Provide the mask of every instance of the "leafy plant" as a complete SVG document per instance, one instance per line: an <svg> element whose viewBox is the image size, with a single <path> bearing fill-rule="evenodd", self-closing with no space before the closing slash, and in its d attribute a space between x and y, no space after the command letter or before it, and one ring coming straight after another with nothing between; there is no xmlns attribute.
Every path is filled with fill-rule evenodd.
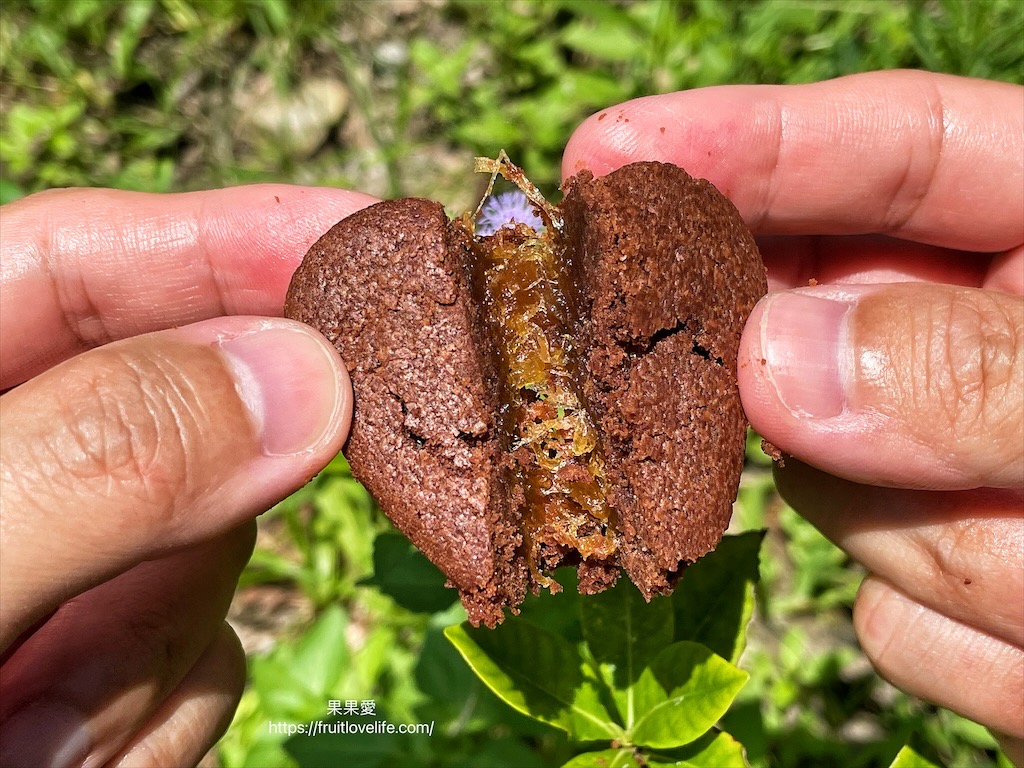
<svg viewBox="0 0 1024 768"><path fill-rule="evenodd" d="M340 453L312 482L273 508L264 518L264 545L257 548L243 576L242 586L265 583L293 582L300 588L315 608L325 608L352 596L359 579L368 576L373 570L372 556L375 535L388 525L366 490L352 476L347 461ZM267 540L276 532L279 545L271 547Z"/></svg>
<svg viewBox="0 0 1024 768"><path fill-rule="evenodd" d="M905 746L899 752L894 759L890 768L937 768L934 763L922 756L910 746Z"/></svg>
<svg viewBox="0 0 1024 768"><path fill-rule="evenodd" d="M606 592L579 601L578 630L570 624L555 632L531 621L529 614L510 618L493 631L464 624L447 629L445 633L480 678L501 699L524 714L565 731L573 742L599 744L567 764L576 768L592 765L743 765L742 747L726 733L711 733L749 676L732 663L742 652L753 603L760 533L753 532L726 538L716 551L692 566L671 597L656 597L648 603L626 578Z"/></svg>

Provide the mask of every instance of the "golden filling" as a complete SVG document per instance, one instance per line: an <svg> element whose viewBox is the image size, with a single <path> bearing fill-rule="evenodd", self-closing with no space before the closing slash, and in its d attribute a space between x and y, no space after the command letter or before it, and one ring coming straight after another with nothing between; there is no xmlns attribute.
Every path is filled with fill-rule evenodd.
<svg viewBox="0 0 1024 768"><path fill-rule="evenodd" d="M510 447L525 497L521 526L527 560L535 580L546 587L555 583L540 574L574 551L583 559L604 560L615 551L611 512L605 501L604 470L598 434L580 398L580 382L573 375L571 338L567 332L565 297L559 286L559 260L552 226L539 233L522 223L473 240L477 289L482 294L485 316L497 342L504 384L503 412L511 439Z"/></svg>

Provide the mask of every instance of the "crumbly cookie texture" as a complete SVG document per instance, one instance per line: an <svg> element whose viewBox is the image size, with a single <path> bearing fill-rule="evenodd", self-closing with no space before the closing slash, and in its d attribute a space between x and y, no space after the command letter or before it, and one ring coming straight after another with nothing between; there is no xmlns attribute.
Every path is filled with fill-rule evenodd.
<svg viewBox="0 0 1024 768"><path fill-rule="evenodd" d="M681 570L717 545L728 523L742 467L746 425L736 387L736 357L742 324L766 286L764 268L752 237L734 207L713 186L665 163L635 163L596 180L586 171L568 182L563 202L556 208L533 198L536 220L477 233L471 216L449 221L438 203L416 199L384 202L358 212L336 225L311 248L288 288L285 314L319 329L335 344L349 368L355 394L355 415L345 452L354 471L395 524L441 569L460 594L472 622L494 626L521 603L527 589L558 586L547 574L560 564L577 565L583 593L607 589L623 569L647 597L670 590Z"/></svg>

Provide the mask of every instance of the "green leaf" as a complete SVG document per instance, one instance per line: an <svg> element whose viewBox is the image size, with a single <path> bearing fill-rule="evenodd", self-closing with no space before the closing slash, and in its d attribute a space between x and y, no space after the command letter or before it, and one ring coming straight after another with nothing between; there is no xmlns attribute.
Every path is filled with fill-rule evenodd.
<svg viewBox="0 0 1024 768"><path fill-rule="evenodd" d="M623 723L628 731L639 716L634 701L634 686L643 670L673 639L673 625L672 604L668 598L658 597L647 603L634 585L623 577L613 588L581 600L581 622L584 638L591 654L598 664L603 680L611 689Z"/></svg>
<svg viewBox="0 0 1024 768"><path fill-rule="evenodd" d="M268 737L260 735L256 737L249 747L245 754L244 766L274 766L282 768L291 768L295 763L289 759L289 755L285 750L282 742L272 740Z"/></svg>
<svg viewBox="0 0 1024 768"><path fill-rule="evenodd" d="M547 631L512 617L494 630L473 627L467 623L447 628L445 634L478 676L496 695L518 711L563 730L576 740L621 738L622 732L603 702L610 694L581 655L580 648Z"/></svg>
<svg viewBox="0 0 1024 768"><path fill-rule="evenodd" d="M346 670L349 657L345 636L345 629L347 622L344 612L339 606L331 606L324 611L314 625L303 637L296 647L291 669L293 676L302 682L310 692L323 698L323 705L326 710L328 697Z"/></svg>
<svg viewBox="0 0 1024 768"><path fill-rule="evenodd" d="M598 74L583 72L568 71L559 77L558 89L565 99L572 100L572 104L585 104L594 108L598 108L625 100L630 94L624 89L622 81L611 74Z"/></svg>
<svg viewBox="0 0 1024 768"><path fill-rule="evenodd" d="M750 665L751 680L730 707L718 725L741 744L749 762L755 765L762 766L765 762L769 739L763 708L770 709L766 701L771 696L766 689L771 684L766 681L776 679L785 674L765 652L759 652L755 655L751 653ZM775 715L773 710L767 717Z"/></svg>
<svg viewBox="0 0 1024 768"><path fill-rule="evenodd" d="M742 745L723 731L708 734L685 747L667 752L640 752L642 763L638 761L636 750L623 748L588 752L578 755L561 767L564 768L640 768L644 765L648 768L743 768L747 766Z"/></svg>
<svg viewBox="0 0 1024 768"><path fill-rule="evenodd" d="M897 754L889 768L938 768L936 764L921 755L910 745L906 745Z"/></svg>
<svg viewBox="0 0 1024 768"><path fill-rule="evenodd" d="M536 595L528 593L520 609L519 618L546 629L573 643L582 641L582 632L580 624L580 604L591 598L579 595L577 572L575 567L561 567L549 576L560 584L561 590L556 593L543 590Z"/></svg>
<svg viewBox="0 0 1024 768"><path fill-rule="evenodd" d="M715 551L702 558L687 569L672 595L675 618L675 639L701 643L727 660L737 661L745 646L747 627L754 607L754 586L758 580L758 555L764 531L753 531L737 535L724 537Z"/></svg>
<svg viewBox="0 0 1024 768"><path fill-rule="evenodd" d="M562 43L570 48L605 62L626 62L636 59L642 54L644 42L633 30L623 25L612 27L572 21L562 32Z"/></svg>
<svg viewBox="0 0 1024 768"><path fill-rule="evenodd" d="M299 719L317 715L326 710L326 699L309 692L293 673L290 662L292 649L288 647L271 655L253 659L250 664L251 689L258 693L261 709L269 716L282 719Z"/></svg>
<svg viewBox="0 0 1024 768"><path fill-rule="evenodd" d="M403 607L416 612L431 613L445 609L456 599L454 591L445 587L445 576L424 555L402 535L394 532L385 532L376 537L373 554L374 575L359 583L375 586Z"/></svg>
<svg viewBox="0 0 1024 768"><path fill-rule="evenodd" d="M656 753L645 756L647 768L745 768L748 764L745 758L743 746L730 735L723 732L709 733L683 748L666 753Z"/></svg>
<svg viewBox="0 0 1024 768"><path fill-rule="evenodd" d="M451 723L451 729L463 734L491 731L498 725L511 728L516 733L551 735L550 727L512 709L483 684L452 643L444 637L444 628L466 618L460 603L456 603L448 612L434 615L425 634L413 675L418 690L428 698L422 705L420 719ZM487 760L478 752L474 752L474 766L496 764Z"/></svg>
<svg viewBox="0 0 1024 768"><path fill-rule="evenodd" d="M114 71L118 78L126 78L137 60L135 54L142 37L143 29L150 18L155 7L155 2L151 0L136 0L123 6L123 22L113 42L111 53L114 66Z"/></svg>
<svg viewBox="0 0 1024 768"><path fill-rule="evenodd" d="M578 755L562 766L562 768L641 768L635 757L634 749L610 749L601 751L587 752Z"/></svg>
<svg viewBox="0 0 1024 768"><path fill-rule="evenodd" d="M255 584L278 583L293 580L298 580L301 576L301 566L293 558L262 548L256 548L240 579L240 585L245 586Z"/></svg>
<svg viewBox="0 0 1024 768"><path fill-rule="evenodd" d="M461 704L468 698L479 683L472 671L458 654L452 644L443 638L443 628L431 627L425 634L414 674L418 689L430 697L435 707L446 703Z"/></svg>
<svg viewBox="0 0 1024 768"><path fill-rule="evenodd" d="M665 648L642 673L634 688L635 704L639 717L629 736L632 743L653 748L671 748L687 744L706 732L725 714L736 695L749 678L748 673L739 669L699 644L682 641Z"/></svg>

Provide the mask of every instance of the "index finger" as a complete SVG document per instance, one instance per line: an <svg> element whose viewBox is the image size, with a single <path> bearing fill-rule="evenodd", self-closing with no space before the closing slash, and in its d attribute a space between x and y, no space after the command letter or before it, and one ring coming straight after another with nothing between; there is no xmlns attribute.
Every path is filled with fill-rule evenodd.
<svg viewBox="0 0 1024 768"><path fill-rule="evenodd" d="M175 194L153 194L104 189L69 189L43 192L4 206L0 220L0 347L0 389L7 389L86 349L126 337L228 314L280 315L289 279L308 248L338 220L375 201L371 196L343 190L274 184L263 184L217 190Z"/></svg>
<svg viewBox="0 0 1024 768"><path fill-rule="evenodd" d="M579 127L567 145L562 168L565 178L587 167L597 176L636 160L661 160L679 165L695 176L707 178L732 200L755 232L785 234L853 234L882 233L949 248L991 252L1007 250L1024 242L1024 88L1009 84L912 71L890 71L861 74L813 84L789 86L718 86L633 100L593 115Z"/></svg>

